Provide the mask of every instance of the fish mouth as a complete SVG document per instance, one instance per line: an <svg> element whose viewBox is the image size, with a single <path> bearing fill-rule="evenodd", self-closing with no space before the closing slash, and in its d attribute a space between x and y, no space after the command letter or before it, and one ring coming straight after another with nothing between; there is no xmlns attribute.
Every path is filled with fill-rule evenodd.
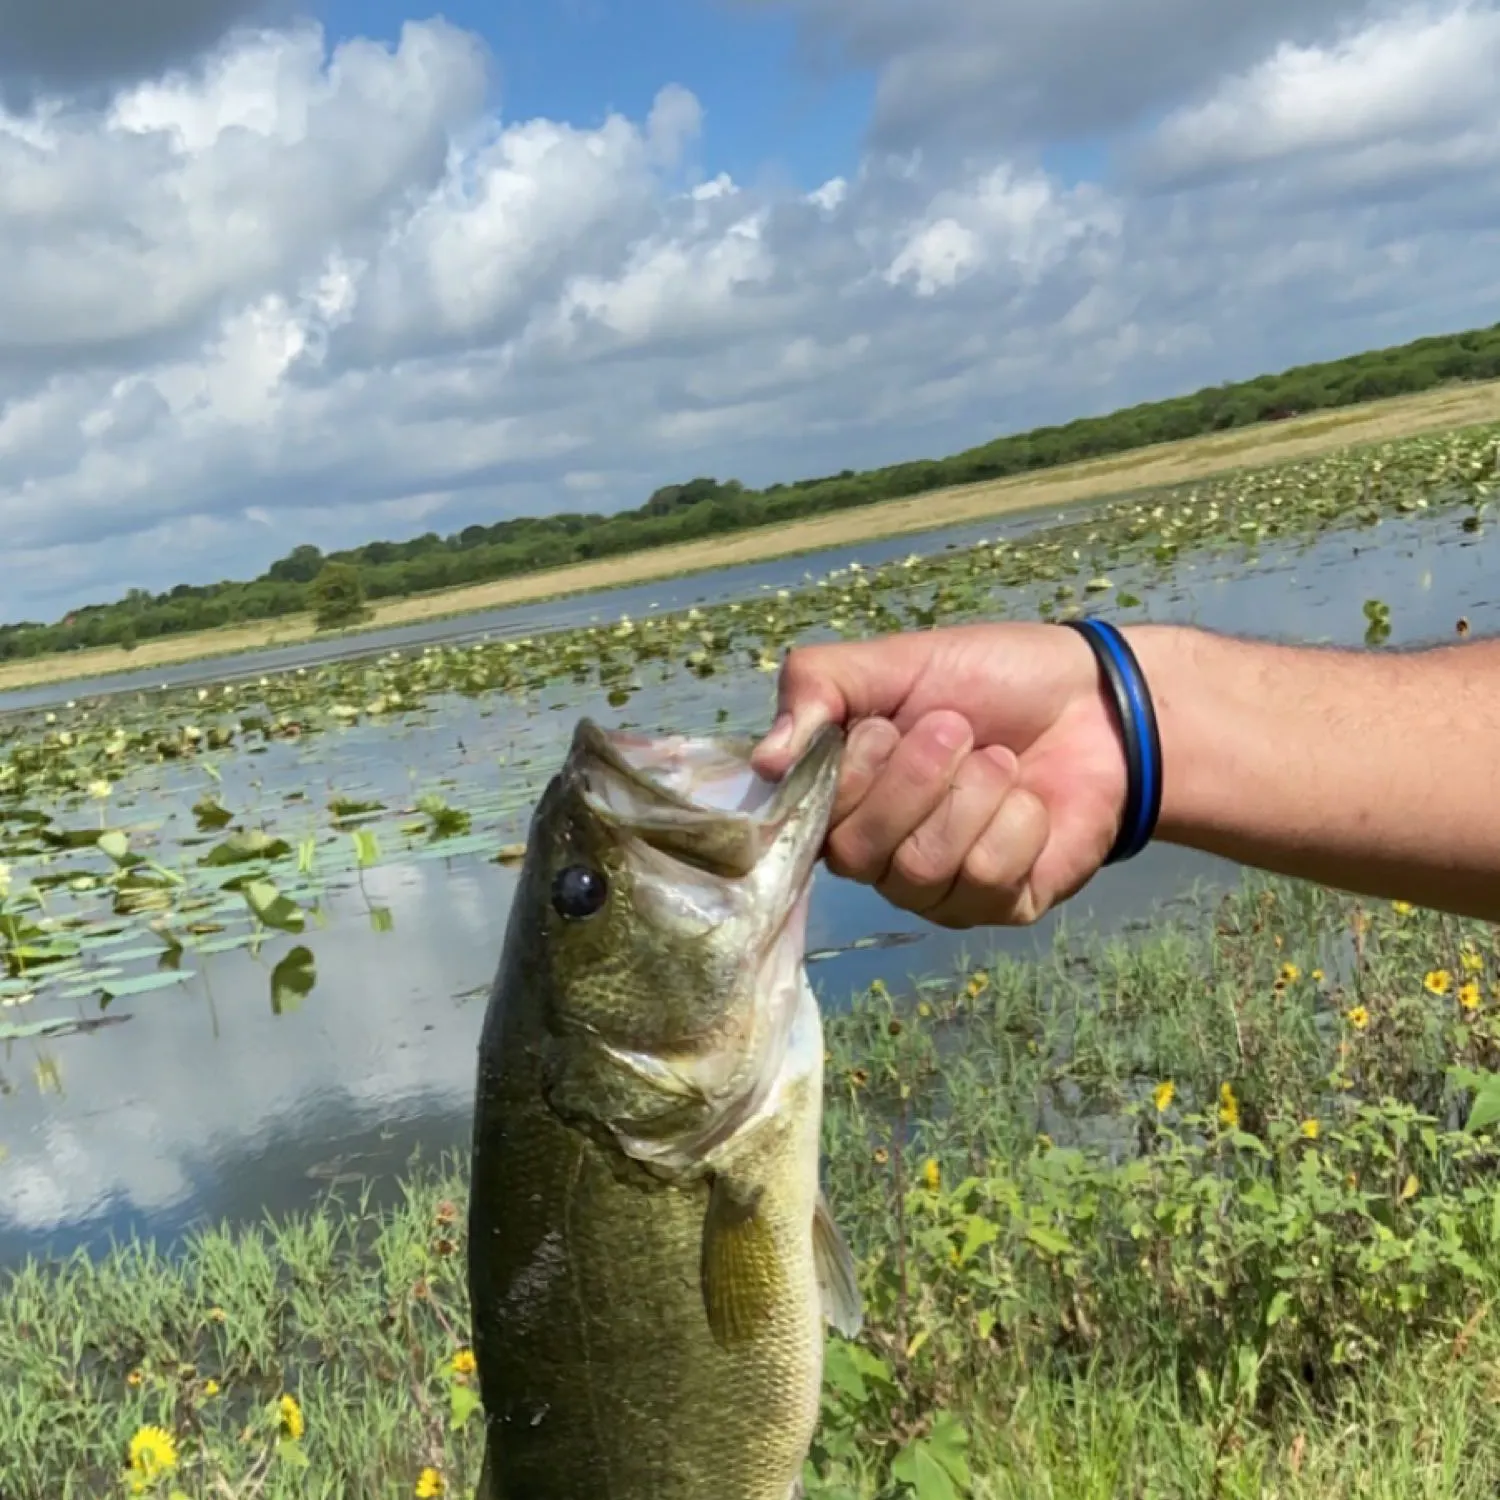
<svg viewBox="0 0 1500 1500"><path fill-rule="evenodd" d="M607 731L586 717L577 726L564 772L592 816L622 840L633 840L710 875L739 880L752 874L776 847L790 840L799 846L790 862L793 890L805 884L820 848L834 794L844 733L836 725L826 725L780 781L763 779L749 764L755 741L747 736L642 735L624 731Z"/></svg>

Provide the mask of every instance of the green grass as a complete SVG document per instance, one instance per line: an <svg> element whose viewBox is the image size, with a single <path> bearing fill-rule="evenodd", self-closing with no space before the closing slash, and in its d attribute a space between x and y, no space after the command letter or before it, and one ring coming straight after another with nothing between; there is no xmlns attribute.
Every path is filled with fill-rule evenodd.
<svg viewBox="0 0 1500 1500"><path fill-rule="evenodd" d="M809 1500L927 1500L1118 1496L1478 1497L1500 1490L1500 1338L1487 1313L1500 1285L1500 1214L1494 1135L1464 1122L1500 1051L1500 945L1492 929L1419 912L1364 906L1316 887L1256 882L1135 944L1062 942L1041 961L1006 961L923 982L899 999L878 984L829 1023L828 1188L860 1259L869 1321L857 1344L830 1339L823 1423L808 1466ZM171 1260L145 1244L18 1270L0 1300L0 1495L15 1500L128 1494L127 1445L141 1426L158 1425L174 1437L178 1463L149 1493L197 1497L411 1496L425 1466L443 1475L449 1494L471 1494L480 1450L472 1383L452 1363L467 1346L461 1163L414 1173L395 1212L334 1198L317 1212L257 1228L204 1232ZM281 1397L293 1395L306 1429L295 1436Z"/></svg>

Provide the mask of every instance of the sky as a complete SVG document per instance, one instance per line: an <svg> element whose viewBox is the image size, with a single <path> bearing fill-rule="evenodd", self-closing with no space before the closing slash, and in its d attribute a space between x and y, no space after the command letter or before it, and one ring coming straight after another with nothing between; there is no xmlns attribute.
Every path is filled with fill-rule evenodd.
<svg viewBox="0 0 1500 1500"><path fill-rule="evenodd" d="M706 473L754 485L956 450L1006 432L1500 318L1500 119L1490 103L1500 52L1500 0L1259 0L924 0L458 0L438 14L401 0L48 0L0 0L0 619L52 619L81 602L255 573L303 541L329 548L553 510L633 507L659 485Z"/></svg>

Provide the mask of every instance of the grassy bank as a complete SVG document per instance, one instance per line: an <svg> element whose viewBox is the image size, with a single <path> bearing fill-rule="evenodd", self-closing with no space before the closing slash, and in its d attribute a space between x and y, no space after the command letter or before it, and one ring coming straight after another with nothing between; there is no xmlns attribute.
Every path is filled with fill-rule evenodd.
<svg viewBox="0 0 1500 1500"><path fill-rule="evenodd" d="M537 570L472 586L446 589L376 603L364 632L413 624L574 594L599 591L1039 510L1068 507L1126 492L1187 483L1239 470L1318 457L1352 445L1381 443L1425 433L1456 429L1500 418L1500 381L1372 402L1333 412L1318 412L1265 427L1170 442L997 481L964 485L712 537L625 553L597 561ZM297 613L266 620L165 636L127 650L119 646L70 650L0 664L0 690L126 672L301 643L318 635L310 615Z"/></svg>
<svg viewBox="0 0 1500 1500"><path fill-rule="evenodd" d="M1465 1131L1465 1077L1491 1069L1500 1046L1500 943L1494 930L1399 908L1363 906L1313 887L1258 882L1134 946L1062 943L1041 962L1008 962L925 983L899 998L878 984L829 1024L829 1193L860 1257L869 1324L857 1344L830 1342L824 1418L808 1471L810 1500L948 1500L952 1497L1481 1496L1500 1488L1500 1338L1486 1315L1500 1283L1500 1213L1489 1130ZM15 1272L0 1299L0 1492L9 1500L69 1500L86 1495L368 1497L471 1492L479 1448L463 1289L462 1172L416 1176L398 1213L377 1216L348 1201L282 1224L204 1234L174 1261L142 1247Z"/></svg>

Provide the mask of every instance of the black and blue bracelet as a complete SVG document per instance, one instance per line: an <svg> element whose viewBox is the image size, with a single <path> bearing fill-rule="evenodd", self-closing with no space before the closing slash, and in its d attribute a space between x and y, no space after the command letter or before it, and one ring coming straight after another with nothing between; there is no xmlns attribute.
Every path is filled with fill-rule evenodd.
<svg viewBox="0 0 1500 1500"><path fill-rule="evenodd" d="M1060 622L1080 633L1092 649L1115 706L1126 758L1127 786L1119 832L1104 864L1113 864L1135 857L1149 844L1156 830L1162 798L1162 753L1154 704L1135 654L1116 627L1097 617L1091 616Z"/></svg>

